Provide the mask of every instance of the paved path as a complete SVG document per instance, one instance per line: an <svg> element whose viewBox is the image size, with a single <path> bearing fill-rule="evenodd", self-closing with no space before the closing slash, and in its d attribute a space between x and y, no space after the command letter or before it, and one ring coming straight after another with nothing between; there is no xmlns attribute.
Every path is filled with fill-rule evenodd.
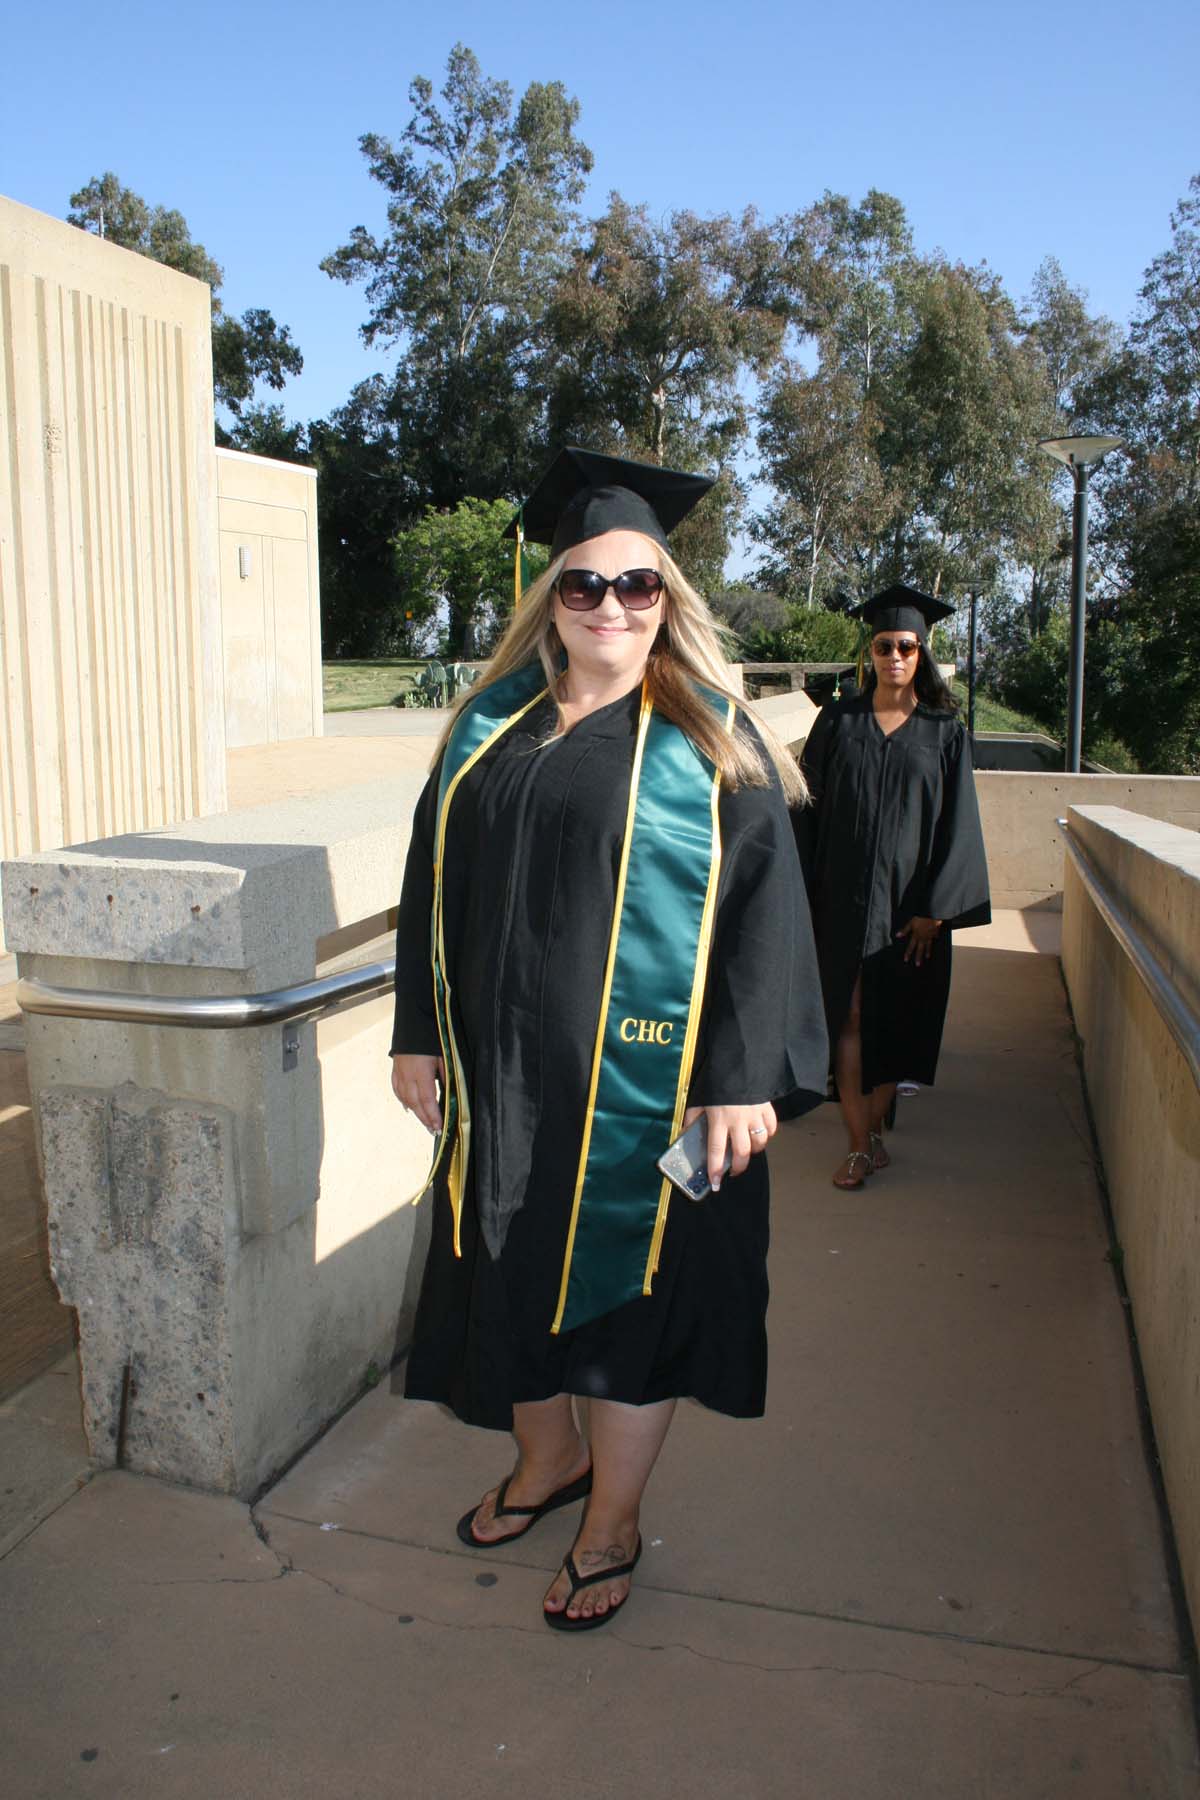
<svg viewBox="0 0 1200 1800"><path fill-rule="evenodd" d="M324 714L324 730L326 738L396 736L423 738L439 736L449 715L446 709L404 708L385 707L328 713Z"/></svg>
<svg viewBox="0 0 1200 1800"><path fill-rule="evenodd" d="M941 1085L902 1106L892 1169L855 1195L829 1185L842 1146L830 1107L786 1128L775 1156L771 1390L766 1420L739 1424L683 1406L646 1500L646 1553L628 1609L612 1627L571 1641L545 1630L539 1599L571 1537L575 1518L556 1514L509 1551L471 1554L454 1538L453 1520L507 1466L506 1442L379 1389L350 1412L254 1510L121 1474L99 1476L0 1561L0 1734L8 1739L8 1800L235 1800L392 1800L589 1800L654 1792L711 1800L1195 1800L1200 1784L1192 1704L1135 1401L1123 1312L1113 1279L1057 963L1015 922L962 939Z"/></svg>

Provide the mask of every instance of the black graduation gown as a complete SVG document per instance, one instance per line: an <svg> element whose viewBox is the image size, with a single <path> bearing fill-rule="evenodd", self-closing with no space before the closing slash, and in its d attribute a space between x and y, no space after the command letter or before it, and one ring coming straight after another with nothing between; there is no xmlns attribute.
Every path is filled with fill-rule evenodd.
<svg viewBox="0 0 1200 1800"><path fill-rule="evenodd" d="M465 776L451 806L444 860L444 919L455 1028L471 1096L472 1135L460 1259L452 1254L450 1203L440 1178L431 1197L434 1219L406 1377L407 1395L446 1402L466 1421L507 1430L513 1404L566 1392L643 1403L686 1394L730 1415L761 1414L765 1397L768 1210L766 1156L699 1205L673 1195L653 1292L577 1328L552 1336L606 964L640 700L636 690L547 745L556 715L548 700L511 731ZM693 1104L755 1102L803 1088L811 1105L824 1093L827 1052L815 955L801 873L778 783L719 796L722 854L710 975L690 1094ZM438 1054L428 950L437 772L417 807L399 914L393 1052Z"/></svg>
<svg viewBox="0 0 1200 1800"><path fill-rule="evenodd" d="M815 721L802 757L814 802L795 817L816 935L829 1043L834 1047L847 1014L857 974L862 969L863 1090L907 1077L933 1085L950 987L952 929L988 923L990 914L986 861L967 734L956 716L919 703L911 718L889 736L877 724L870 693L856 693L826 706ZM943 928L922 966L904 959L905 942L895 934L916 916L942 919Z"/></svg>

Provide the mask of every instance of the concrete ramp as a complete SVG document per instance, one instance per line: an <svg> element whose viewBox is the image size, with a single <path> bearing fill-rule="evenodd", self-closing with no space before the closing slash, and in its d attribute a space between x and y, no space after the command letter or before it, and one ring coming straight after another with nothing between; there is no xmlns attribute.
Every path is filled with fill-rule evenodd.
<svg viewBox="0 0 1200 1800"><path fill-rule="evenodd" d="M1005 927L961 938L941 1083L901 1106L891 1168L853 1195L829 1184L843 1146L832 1107L785 1128L776 1144L769 1416L747 1425L683 1406L645 1501L645 1553L628 1609L613 1626L573 1641L546 1631L538 1616L541 1596L574 1534L575 1513L556 1514L509 1550L473 1554L456 1541L454 1519L508 1467L509 1443L379 1388L342 1419L255 1510L121 1474L103 1475L0 1565L8 1735L27 1778L20 1795L327 1796L613 1797L655 1791L710 1800L1194 1800L1199 1778L1191 1696L1159 1514L1143 1444L1123 1310L1112 1268L1057 960Z"/></svg>

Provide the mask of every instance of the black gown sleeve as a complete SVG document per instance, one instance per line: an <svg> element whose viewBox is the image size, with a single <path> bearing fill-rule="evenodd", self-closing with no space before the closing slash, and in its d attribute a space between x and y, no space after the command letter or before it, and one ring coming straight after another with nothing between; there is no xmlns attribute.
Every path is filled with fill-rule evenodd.
<svg viewBox="0 0 1200 1800"><path fill-rule="evenodd" d="M691 1105L751 1104L806 1090L814 1102L824 1096L828 1059L826 1031L808 904L785 800L776 776L769 788L745 788L721 794L722 865L704 1021L689 1096Z"/></svg>
<svg viewBox="0 0 1200 1800"><path fill-rule="evenodd" d="M939 919L951 929L987 924L991 917L986 856L967 734L958 721L943 751L943 783L942 802L923 888L923 900L918 910L920 916Z"/></svg>
<svg viewBox="0 0 1200 1800"><path fill-rule="evenodd" d="M435 767L415 809L398 914L396 950L394 1026L389 1054L441 1055L434 1000L430 945L430 926L433 891L433 852L440 770Z"/></svg>

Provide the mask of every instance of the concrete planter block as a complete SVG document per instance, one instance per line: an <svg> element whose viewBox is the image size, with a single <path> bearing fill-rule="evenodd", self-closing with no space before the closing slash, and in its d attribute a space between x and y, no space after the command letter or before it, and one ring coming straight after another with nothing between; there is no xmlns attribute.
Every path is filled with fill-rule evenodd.
<svg viewBox="0 0 1200 1800"><path fill-rule="evenodd" d="M238 1487L228 1274L239 1235L231 1119L224 1111L204 1109L126 1085L109 1094L76 1089L48 1089L41 1094L41 1121L53 1273L62 1297L80 1311L85 1424L92 1452L105 1467L117 1464L228 1492Z"/></svg>
<svg viewBox="0 0 1200 1800"><path fill-rule="evenodd" d="M215 1030L28 1015L25 1039L60 1291L79 1311L88 1441L102 1464L115 1460L123 1385L127 1388L123 1455L127 1466L249 1498L358 1392L371 1365L383 1371L406 1342L431 1208L410 1206L429 1169L430 1140L389 1091L390 999L384 997L321 1020L291 1025L299 1055L284 1069L282 1025ZM148 833L22 857L3 866L3 892L20 975L61 987L189 996L250 993L310 982L331 957L358 963L385 954L420 777L357 786Z"/></svg>

